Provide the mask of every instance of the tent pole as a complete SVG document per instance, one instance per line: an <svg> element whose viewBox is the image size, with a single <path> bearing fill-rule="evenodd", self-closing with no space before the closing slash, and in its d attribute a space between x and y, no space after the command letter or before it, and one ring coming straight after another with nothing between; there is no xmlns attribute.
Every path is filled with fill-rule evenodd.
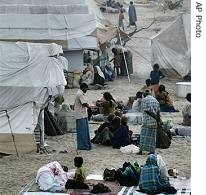
<svg viewBox="0 0 206 195"><path fill-rule="evenodd" d="M7 111L6 109L5 111L8 121L9 126L11 133L14 145L17 156L18 158L19 156L16 145L14 135L12 131L11 126L10 119L8 118L10 118Z"/></svg>
<svg viewBox="0 0 206 195"><path fill-rule="evenodd" d="M129 83L131 83L131 82L130 78L127 64L125 56L124 50L122 49L124 60L127 73ZM117 28L120 41L121 46L124 46L122 44L122 40L120 35L119 28Z"/></svg>

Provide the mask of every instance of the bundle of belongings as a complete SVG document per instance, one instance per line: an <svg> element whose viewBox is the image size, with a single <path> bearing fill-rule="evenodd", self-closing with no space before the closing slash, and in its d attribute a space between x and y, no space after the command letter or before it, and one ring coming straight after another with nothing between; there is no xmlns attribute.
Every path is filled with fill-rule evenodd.
<svg viewBox="0 0 206 195"><path fill-rule="evenodd" d="M160 117L160 116L157 115L152 112L148 111L145 111L146 113L155 119L156 119L157 123L158 127L157 125L156 143L156 147L158 148L165 149L170 147L171 143L172 136L170 131L165 129L163 125L163 123Z"/></svg>
<svg viewBox="0 0 206 195"><path fill-rule="evenodd" d="M74 177L74 173L70 172L66 172L69 170L67 169L66 169L62 166L61 166L59 162L55 161L42 166L39 170L38 170L36 178L36 183L37 183L40 190L45 191L53 192L60 191L64 191L65 189L65 185L68 179L72 179Z"/></svg>
<svg viewBox="0 0 206 195"><path fill-rule="evenodd" d="M110 169L106 168L104 171L103 175L103 179L106 181L113 181L117 180L121 186L137 186L139 182L139 179L141 167L139 166L138 162L134 162L132 165L130 162L125 162L122 167L116 170L114 169Z"/></svg>
<svg viewBox="0 0 206 195"><path fill-rule="evenodd" d="M74 114L74 110L71 109L69 105L65 104L63 104L61 110L59 110L59 111L54 114L56 114L57 122L57 123L59 127L64 133L71 132L75 132L76 130L76 122Z"/></svg>

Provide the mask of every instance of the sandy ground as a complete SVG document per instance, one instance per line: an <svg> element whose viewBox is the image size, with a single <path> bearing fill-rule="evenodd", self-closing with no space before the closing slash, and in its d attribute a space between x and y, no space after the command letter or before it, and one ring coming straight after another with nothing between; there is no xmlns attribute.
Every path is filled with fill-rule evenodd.
<svg viewBox="0 0 206 195"><path fill-rule="evenodd" d="M139 25L140 26L148 25L153 20L154 14L157 16L161 16L157 22L152 26L149 29L141 31L132 38L133 39L126 44L131 48L133 48L134 54L133 58L134 64L134 75L131 76L131 84L126 77L117 79L113 82L108 83L108 89L104 90L90 90L86 93L90 104L101 96L103 92L108 91L118 100L123 100L125 103L129 96L135 95L138 89L142 87L146 78L147 78L151 69L150 60L151 53L150 48L150 37L156 34L155 28L162 28L174 20L175 16L179 15L182 10L177 10L162 12L160 8L151 3L146 6L141 5L136 6L138 15ZM55 160L66 165L70 168L74 168L73 163L73 159L75 155L76 141L76 133L69 133L61 136L51 137L45 137L46 143L50 146L46 148L51 152L48 154L39 154L33 153L22 155L18 158L14 155L6 156L0 158L0 170L1 174L0 181L0 194L4 195L8 194L9 195L17 194L31 179L35 177L37 171L42 165ZM92 151L80 151L84 159L84 166L88 174L90 173L97 174L102 174L105 168L120 168L125 161L133 162L137 160L140 164L144 164L147 156L146 155L126 154L121 153L120 150L109 147L98 145L92 145ZM162 155L164 161L165 161L168 168L177 168L181 177L191 177L191 141L187 138L173 138L172 143L169 149L157 149L157 154ZM176 87L175 83L179 81L174 79L173 80L165 78L162 82L166 87L172 96L175 103L175 107L180 110L181 110L186 99L176 97ZM64 95L65 99L65 103L73 104L77 89L67 89ZM164 117L169 117L172 118L173 125L182 122L181 113L168 114ZM99 125L90 124L91 136L93 136L95 128L96 130ZM130 127L135 133L140 131L140 126L129 125ZM116 15L106 14L108 18L114 21L116 20ZM67 149L68 153L63 154L59 152Z"/></svg>

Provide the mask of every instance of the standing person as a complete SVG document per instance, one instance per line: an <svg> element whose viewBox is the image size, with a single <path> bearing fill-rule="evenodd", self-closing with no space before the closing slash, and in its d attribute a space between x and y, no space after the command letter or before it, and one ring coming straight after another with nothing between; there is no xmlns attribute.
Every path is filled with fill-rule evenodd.
<svg viewBox="0 0 206 195"><path fill-rule="evenodd" d="M129 10L128 9L129 21L129 26L127 27L134 26L135 26L135 30L137 28L136 24L137 18L136 14L136 10L133 4L133 1L130 1Z"/></svg>
<svg viewBox="0 0 206 195"><path fill-rule="evenodd" d="M143 116L142 126L140 136L140 150L139 154L141 155L143 150L144 151L148 151L150 153L155 153L156 145L156 137L157 125L157 121L152 117L148 115L145 111L149 111L158 116L160 115L160 107L159 102L148 92L150 91L146 91L144 94L144 98L142 100L142 105L141 103L142 108Z"/></svg>
<svg viewBox="0 0 206 195"><path fill-rule="evenodd" d="M114 55L113 59L110 60L110 62L113 61L115 71L116 71L117 76L120 76L121 74L121 69L120 69L122 61L122 57L120 53L119 49L115 48L112 48L112 52Z"/></svg>
<svg viewBox="0 0 206 195"><path fill-rule="evenodd" d="M121 27L124 31L124 21L123 23L124 17L124 12L122 4L121 7L119 11L119 24L118 25L120 29Z"/></svg>
<svg viewBox="0 0 206 195"><path fill-rule="evenodd" d="M152 90L154 93L156 95L159 89L159 85L160 79L164 78L165 77L161 71L159 69L159 64L155 64L153 65L153 69L150 73L150 76L152 88Z"/></svg>
<svg viewBox="0 0 206 195"><path fill-rule="evenodd" d="M77 139L77 150L90 150L91 148L90 136L89 131L88 118L87 107L88 109L90 108L85 98L85 93L87 92L88 86L87 84L83 83L80 86L80 88L77 93L74 105L75 115L76 121Z"/></svg>

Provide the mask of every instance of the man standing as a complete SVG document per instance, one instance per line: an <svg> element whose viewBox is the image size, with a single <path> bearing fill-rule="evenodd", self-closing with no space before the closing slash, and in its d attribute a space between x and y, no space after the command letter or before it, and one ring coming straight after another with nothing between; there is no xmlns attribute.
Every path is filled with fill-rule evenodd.
<svg viewBox="0 0 206 195"><path fill-rule="evenodd" d="M85 98L85 93L87 92L88 86L87 84L83 83L80 86L80 88L77 93L74 105L75 115L76 121L77 139L77 150L90 150L91 148L90 136L89 132L88 117L87 108L89 108L89 106Z"/></svg>
<svg viewBox="0 0 206 195"><path fill-rule="evenodd" d="M128 9L129 21L129 26L127 27L130 27L130 25L133 26L135 26L135 30L137 28L136 24L137 18L136 14L136 10L133 4L133 1L130 1L129 10Z"/></svg>
<svg viewBox="0 0 206 195"><path fill-rule="evenodd" d="M141 155L143 150L144 151L148 151L150 153L155 153L156 145L156 139L157 123L156 119L155 119L146 113L148 111L152 113L157 116L161 115L160 114L160 106L158 101L152 96L148 90L144 93L144 97L142 100L142 105L143 119L141 131L140 136L140 150L139 154Z"/></svg>

